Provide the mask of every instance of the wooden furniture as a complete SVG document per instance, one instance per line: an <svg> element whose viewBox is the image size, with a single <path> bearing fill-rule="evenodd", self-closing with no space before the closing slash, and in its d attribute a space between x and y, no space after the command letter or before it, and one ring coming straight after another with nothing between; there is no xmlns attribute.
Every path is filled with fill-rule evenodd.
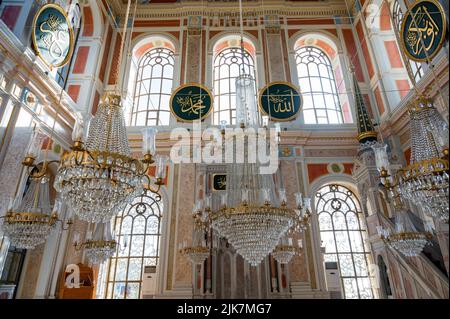
<svg viewBox="0 0 450 319"><path fill-rule="evenodd" d="M70 275L70 272L63 272L60 284L59 297L61 299L95 299L94 273L93 269L84 265L80 263L76 265L80 268L80 288L70 288L66 287L65 282L68 275Z"/></svg>

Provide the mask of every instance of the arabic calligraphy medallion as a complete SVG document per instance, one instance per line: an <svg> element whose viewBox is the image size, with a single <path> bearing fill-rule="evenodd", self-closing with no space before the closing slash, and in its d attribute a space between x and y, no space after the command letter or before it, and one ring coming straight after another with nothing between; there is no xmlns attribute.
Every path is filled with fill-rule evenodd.
<svg viewBox="0 0 450 319"><path fill-rule="evenodd" d="M297 88L290 83L286 82L272 82L262 89L259 96L259 106L262 112L269 116L274 121L289 121L296 118L303 104L303 100Z"/></svg>
<svg viewBox="0 0 450 319"><path fill-rule="evenodd" d="M209 89L199 84L191 83L190 84L186 84L177 88L172 95L170 101L170 106L172 114L180 121L185 122L192 122L196 120L202 120L206 118L212 110L212 95Z"/></svg>
<svg viewBox="0 0 450 319"><path fill-rule="evenodd" d="M63 8L55 4L48 4L43 6L42 6L34 17L32 37L33 46L38 56L50 67L62 67L68 63L73 53L74 45L74 39L73 30L71 26L67 15Z"/></svg>
<svg viewBox="0 0 450 319"><path fill-rule="evenodd" d="M222 191L226 190L226 177L228 177L224 174L214 174L213 177L213 190L216 191Z"/></svg>
<svg viewBox="0 0 450 319"><path fill-rule="evenodd" d="M434 0L417 1L409 10L408 10L403 19L401 31L401 45L406 55L412 60L419 62L426 62L432 59L441 49L446 36L446 22L445 13L440 3Z"/></svg>

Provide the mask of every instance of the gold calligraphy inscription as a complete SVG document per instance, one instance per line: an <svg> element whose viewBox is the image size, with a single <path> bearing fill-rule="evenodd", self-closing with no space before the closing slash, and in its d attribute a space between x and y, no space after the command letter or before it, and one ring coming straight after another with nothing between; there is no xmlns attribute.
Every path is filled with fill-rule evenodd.
<svg viewBox="0 0 450 319"><path fill-rule="evenodd" d="M62 45L63 41L65 41L65 37L68 32L62 28L63 21L54 14L49 14L48 19L43 21L40 25L39 30L43 33L40 37L44 46L48 51L52 58L59 59L63 57L64 53Z"/></svg>
<svg viewBox="0 0 450 319"><path fill-rule="evenodd" d="M188 113L189 115L193 114L198 115L202 113L203 111L207 106L203 104L204 100L207 96L206 94L192 94L192 91L189 91L186 97L177 97L177 102L181 107L181 112L184 113Z"/></svg>
<svg viewBox="0 0 450 319"><path fill-rule="evenodd" d="M281 92L277 90L276 94L270 94L268 98L270 103L271 103L273 110L276 113L289 113L294 111L294 98L292 90L288 90Z"/></svg>
<svg viewBox="0 0 450 319"><path fill-rule="evenodd" d="M423 7L419 7L412 17L412 21L407 31L407 40L406 42L412 51L417 56L421 54L423 50L429 51L433 46L435 41L435 37L439 34L440 28L432 17L428 10L425 6L421 6Z"/></svg>
<svg viewBox="0 0 450 319"><path fill-rule="evenodd" d="M219 176L216 181L218 188L222 189L226 187L226 177L224 176Z"/></svg>

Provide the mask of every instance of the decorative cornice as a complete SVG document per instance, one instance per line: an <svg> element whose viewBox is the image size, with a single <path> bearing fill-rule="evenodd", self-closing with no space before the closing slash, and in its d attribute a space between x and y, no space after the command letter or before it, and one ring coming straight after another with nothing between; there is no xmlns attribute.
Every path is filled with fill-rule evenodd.
<svg viewBox="0 0 450 319"><path fill-rule="evenodd" d="M286 1L282 3L278 0L259 0L244 3L243 12L244 16L255 16L276 15L292 17L321 17L348 16L348 10L344 1L338 0L333 0L317 2L296 2ZM155 18L182 18L194 15L206 17L237 15L240 9L235 2L226 2L222 1L218 2L182 1L177 3L165 4L139 4L137 10L136 20ZM118 0L109 1L114 12L121 17L125 14L126 8L126 4L122 3Z"/></svg>

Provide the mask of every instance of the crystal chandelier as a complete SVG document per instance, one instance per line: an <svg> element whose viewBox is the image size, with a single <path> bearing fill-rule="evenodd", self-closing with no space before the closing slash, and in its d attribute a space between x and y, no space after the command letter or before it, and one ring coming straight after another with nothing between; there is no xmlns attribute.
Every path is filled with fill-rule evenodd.
<svg viewBox="0 0 450 319"><path fill-rule="evenodd" d="M91 121L86 138L85 133L87 125L82 121L78 120L74 128L73 137L74 144L70 152L62 156L54 185L55 188L81 220L97 223L105 222L109 220L119 211L123 209L138 195L142 193L143 187L159 195L159 190L165 177L167 157L160 156L157 160L156 190L152 189L150 177L147 175L150 165L154 163L156 130L152 128L145 129L143 133L143 159L139 160L132 157L126 130L121 100L120 91L118 87L121 82L116 80L115 93L107 92L98 107L98 111ZM131 1L128 0L127 11L123 27L122 40L117 61L121 61L127 30ZM117 70L116 79L119 79L119 66ZM135 2L134 18L135 18L137 2ZM133 33L132 28L129 34Z"/></svg>
<svg viewBox="0 0 450 319"><path fill-rule="evenodd" d="M383 240L397 250L407 257L416 257L421 253L425 246L429 244L432 237L431 232L421 232L417 231L408 215L408 211L401 209L396 212L395 224L395 228L393 232L380 226L377 226L378 233Z"/></svg>
<svg viewBox="0 0 450 319"><path fill-rule="evenodd" d="M250 163L248 159L249 151L248 136L244 136L244 150L233 149L236 154L242 151L244 155L244 163L232 163L227 165L227 174L226 193L222 194L221 203L218 209L213 210L209 202L205 203L205 212L210 220L211 227L222 237L226 238L238 253L253 266L259 265L262 260L273 251L282 236L295 224L298 217L296 211L287 207L286 192L281 188L276 197L271 195L276 194L273 176L269 174L260 174L260 163ZM237 117L237 124L241 127L257 127L256 120L248 116L251 112L237 112L237 116L242 113L242 117ZM247 75L241 83L239 77L236 82L237 90L251 90L254 81L248 81ZM256 107L255 103L248 101L242 101L238 100L238 108ZM245 96L245 94L237 94L237 96ZM254 94L250 94L254 98Z"/></svg>
<svg viewBox="0 0 450 319"><path fill-rule="evenodd" d="M92 120L90 125L86 143L83 143L84 124L78 121L74 129L73 138L75 142L71 152L63 154L54 184L55 189L61 193L62 198L66 201L81 220L97 223L109 220L143 191L143 183L147 178L147 184L150 185L150 179L147 174L149 166L154 162L153 157L155 150L155 129L148 129L144 131L143 153L145 154L142 160L132 159L125 126L120 95L107 94L96 115ZM158 163L164 167L158 166L157 171L161 173L165 172L165 158L160 156ZM158 174L155 184L159 187L154 192L158 193L164 177Z"/></svg>
<svg viewBox="0 0 450 319"><path fill-rule="evenodd" d="M221 193L220 204L213 202L211 193L203 200L197 200L193 212L198 227L205 229L212 228L221 237L226 238L238 253L253 266L259 265L262 260L272 252L279 242L281 237L287 233L291 228L300 229L307 224L309 217L308 209L291 209L287 207L286 191L280 188L277 194L272 174L261 174L259 162L254 163L249 161L249 135L241 136L244 148L239 150L236 143L233 149L235 154L242 152L244 163L235 162L227 165L227 173L226 192ZM239 77L236 82L237 92L237 126L242 127L258 128L257 118L250 116L253 112L246 109L256 109L253 81L246 74L243 78ZM307 198L301 205L306 204L309 208L309 202ZM225 137L225 129L221 129ZM247 91L247 93L238 93L241 91ZM244 99L239 98L243 96L248 96ZM249 95L253 99L248 99Z"/></svg>
<svg viewBox="0 0 450 319"><path fill-rule="evenodd" d="M83 248L86 255L87 260L92 264L100 264L107 260L113 256L116 250L118 244L111 233L111 226L109 221L105 223L100 223L96 224L95 229L93 236L87 235L87 240L80 244L78 242L79 238L78 233L75 239L74 245L76 250L79 250Z"/></svg>
<svg viewBox="0 0 450 319"><path fill-rule="evenodd" d="M311 198L303 198L303 194L299 192L294 194L296 201L297 209L295 210L297 217L293 226L288 230L287 235L293 235L296 233L300 233L304 231L308 228L310 224L311 212ZM293 257L299 253L299 248L302 248L301 240L298 241L298 247L294 247L292 238L285 236L281 238L279 243L273 251L271 256L281 264L288 264Z"/></svg>
<svg viewBox="0 0 450 319"><path fill-rule="evenodd" d="M39 156L42 144L42 137L36 128L27 148L27 153L25 158L22 163L27 169L27 173L29 180L29 184L22 199L18 198L12 202L5 216L1 217L3 219L2 229L3 233L7 236L13 246L23 249L33 249L37 246L46 242L46 241L56 227L57 222L61 222L61 226L62 230L68 230L64 226L62 221L58 217L61 205L60 201L56 199L52 209L50 199L48 169L48 165L54 162L45 160L36 164L35 161ZM66 224L70 226L73 222L69 219Z"/></svg>
<svg viewBox="0 0 450 319"><path fill-rule="evenodd" d="M13 246L23 249L32 249L45 242L56 226L56 222L58 221L57 208L52 212L49 197L49 180L46 176L38 178L31 178L29 186L22 201L17 205L8 211L3 222L3 231L10 241Z"/></svg>
<svg viewBox="0 0 450 319"><path fill-rule="evenodd" d="M284 237L280 240L280 242L273 251L272 254L275 260L281 264L287 264L291 261L294 256L299 254L300 252L301 244L301 240L299 240L299 247L294 247L292 238L288 238Z"/></svg>
<svg viewBox="0 0 450 319"><path fill-rule="evenodd" d="M210 225L207 212L202 210L202 201L196 201L192 212L194 225L192 245L188 246L185 241L179 245L179 252L183 255L189 258L194 265L198 264L202 264L210 255L210 250L204 237L207 236L207 231ZM211 196L208 196L205 201L207 209L208 211L210 206L211 200Z"/></svg>
<svg viewBox="0 0 450 319"><path fill-rule="evenodd" d="M239 254L253 266L257 266L267 255L271 253L281 238L293 224L296 216L292 209L287 208L285 204L280 207L273 206L270 201L266 201L263 205L251 204L245 200L239 205L231 208L224 207L218 211L212 214L212 227L223 237L227 238L228 242L234 247ZM244 189L243 194L248 191Z"/></svg>
<svg viewBox="0 0 450 319"><path fill-rule="evenodd" d="M303 197L302 193L298 192L294 194L296 202L297 207L296 211L297 215L296 222L293 228L290 229L290 232L299 232L299 233L304 231L310 226L311 212L311 198L307 197L303 198Z"/></svg>
<svg viewBox="0 0 450 319"><path fill-rule="evenodd" d="M373 147L378 168L382 182L388 189L394 189L403 198L422 208L424 213L437 218L443 222L448 223L449 213L449 176L448 147L448 126L436 110L431 100L420 97L410 108L411 156L411 164L392 174L385 145L377 145Z"/></svg>
<svg viewBox="0 0 450 319"><path fill-rule="evenodd" d="M278 140L273 143L273 139L267 137L267 124L264 129L260 128L260 121L256 98L255 82L252 76L246 72L243 65L236 80L236 127L244 129L241 134L234 136L232 141L224 141L228 138L225 123L221 121L222 133L222 142L233 147L232 153L236 155L236 161L226 165L226 192L221 194L220 205L216 200L213 204L211 193L206 197L204 202L198 201L194 208L194 216L198 224L206 228L211 227L220 237L225 238L244 259L252 266L258 266L265 257L272 253L282 237L286 234L291 227L299 225L298 221L299 217L296 211L287 207L286 192L283 188L277 194L275 187L273 176L262 171L260 162L250 160L250 156L256 152L256 146L252 145L252 141L261 140L269 141L265 151L276 150ZM240 36L242 61L244 61L244 52L242 6L242 0L239 0L241 25ZM243 154L242 161L237 159L237 154ZM276 126L278 135L278 139L280 134L279 126Z"/></svg>

